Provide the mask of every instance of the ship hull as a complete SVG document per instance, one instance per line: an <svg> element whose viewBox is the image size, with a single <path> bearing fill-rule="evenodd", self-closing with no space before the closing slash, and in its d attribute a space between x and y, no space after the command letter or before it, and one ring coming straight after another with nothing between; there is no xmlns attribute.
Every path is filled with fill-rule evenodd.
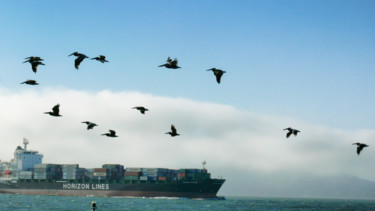
<svg viewBox="0 0 375 211"><path fill-rule="evenodd" d="M153 184L139 184L103 183L99 184L97 183L73 182L75 183L63 182L19 182L0 183L0 193L13 194L45 195L74 196L105 196L112 197L110 196L131 197L175 197L198 198L217 198L217 193L225 180L215 179L212 179L200 182L176 182Z"/></svg>

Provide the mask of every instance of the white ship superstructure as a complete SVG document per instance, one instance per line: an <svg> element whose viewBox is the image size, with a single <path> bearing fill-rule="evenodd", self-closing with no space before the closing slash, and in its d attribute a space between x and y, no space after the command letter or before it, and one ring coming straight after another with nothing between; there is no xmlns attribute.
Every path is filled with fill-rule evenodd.
<svg viewBox="0 0 375 211"><path fill-rule="evenodd" d="M43 155L36 151L27 150L28 140L24 138L23 145L24 143L24 148L23 148L19 146L17 147L14 153L14 158L9 162L0 162L0 177L17 177L20 175L28 175L32 176L32 172L34 168L34 165L42 163Z"/></svg>

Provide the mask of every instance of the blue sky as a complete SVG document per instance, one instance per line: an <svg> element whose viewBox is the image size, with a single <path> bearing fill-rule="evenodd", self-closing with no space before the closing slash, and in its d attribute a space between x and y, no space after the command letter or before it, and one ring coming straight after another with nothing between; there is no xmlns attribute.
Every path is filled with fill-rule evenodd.
<svg viewBox="0 0 375 211"><path fill-rule="evenodd" d="M206 134L204 145L209 149L211 140L219 137L225 125L234 130L220 138L223 143L242 138L272 140L273 145L285 139L283 128L291 126L303 130L298 138L303 139L304 133L309 147L321 149L322 157L332 159L325 150L346 147L351 156L357 156L351 143L359 141L374 145L375 109L375 37L375 1L300 1L0 1L0 56L2 64L0 71L0 83L1 99L8 102L2 109L18 108L0 115L9 130L18 130L18 134L1 131L12 141L27 137L36 142L46 143L48 138L37 136L49 123L45 116L38 116L30 113L19 113L25 104L32 112L45 112L60 102L63 117L75 112L74 105L83 110L89 105L97 109L92 114L106 113L113 109L111 116L117 115L117 102L129 107L144 103L155 106L150 111L159 109L170 118L164 122L168 131L171 119L187 128L178 127L188 139L188 131ZM366 169L374 164L369 157L362 170L355 162L336 170L336 172L353 174L363 178L374 178L374 174ZM74 67L74 57L68 57L74 50L92 57L105 54L109 63L103 64L93 60L83 60L78 71ZM22 63L27 56L41 56L46 66L39 66L36 75L31 70L30 64ZM169 70L157 66L164 63L168 56L179 59L180 70ZM290 149L277 145L272 150L251 158L255 160L267 157L269 152L281 153L280 158L290 153ZM240 144L232 156L222 162L228 164L242 158L251 152L242 149ZM206 70L213 67L226 70L220 85L216 83L214 75ZM271 170L277 166L294 166L291 158L275 165L270 157L268 162ZM58 125L71 127L73 139L82 138L68 121ZM19 85L27 79L36 79L40 86ZM39 126L31 124L24 119L28 115L32 122L41 117ZM10 144L0 152L12 154L14 146ZM125 113L144 129L134 113ZM219 123L220 132L215 135L215 129L206 125ZM132 134L133 138L143 140L151 135ZM189 115L197 117L201 122L194 127L194 119L188 119ZM205 159L203 150L194 162ZM314 163L316 171L321 168L322 162ZM60 162L56 152L52 161ZM236 109L232 118L231 111L226 106ZM76 122L89 120L82 116L82 120L77 117ZM120 134L126 134L127 129L123 128ZM130 102L117 97L128 97ZM161 109L155 102L167 107ZM154 116L153 124L160 120ZM296 147L294 153L298 153L301 148ZM234 159L237 150L242 151ZM354 158L345 156L348 162ZM102 114L99 120L106 121ZM51 137L56 134L41 134ZM13 114L19 118L10 119ZM40 149L47 153L50 149Z"/></svg>
<svg viewBox="0 0 375 211"><path fill-rule="evenodd" d="M27 88L17 83L27 78L36 79L45 86L60 86L82 90L97 91L105 89L116 91L133 90L165 96L180 97L232 105L238 108L264 113L291 116L318 124L347 129L371 128L375 125L374 112L375 102L373 97L375 77L374 60L375 43L373 38L375 26L374 15L375 3L371 1L187 1L64 1L60 2L48 1L2 1L0 5L2 62L1 75L1 86L18 90ZM77 50L92 57L102 54L106 55L110 63L104 65L93 61L84 61L79 72L72 68L73 59L66 56ZM42 67L36 75L29 70L28 64L22 64L23 58L34 55L45 59L46 66ZM179 59L182 70L171 71L156 67L165 61L168 56ZM205 69L216 67L227 71L220 85L215 84L214 76Z"/></svg>

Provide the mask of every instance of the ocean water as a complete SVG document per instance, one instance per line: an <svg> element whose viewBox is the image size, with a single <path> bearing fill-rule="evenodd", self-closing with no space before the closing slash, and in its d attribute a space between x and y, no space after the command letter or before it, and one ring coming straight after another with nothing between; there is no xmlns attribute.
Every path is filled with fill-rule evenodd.
<svg viewBox="0 0 375 211"><path fill-rule="evenodd" d="M338 199L313 199L291 198L266 198L244 197L226 197L226 200L210 200L196 199L174 198L133 198L111 197L83 197L61 196L24 195L0 194L0 211L10 211L14 210L19 211L48 211L52 210L81 211L90 210L91 202L96 200L97 206L97 211L106 210L168 210L259 210L325 210L329 211L336 210L362 210L375 211L375 200L360 200Z"/></svg>

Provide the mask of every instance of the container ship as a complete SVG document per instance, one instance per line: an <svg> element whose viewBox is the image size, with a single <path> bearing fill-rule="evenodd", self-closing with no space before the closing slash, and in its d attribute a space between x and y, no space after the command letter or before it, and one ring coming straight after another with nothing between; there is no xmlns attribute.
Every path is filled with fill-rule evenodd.
<svg viewBox="0 0 375 211"><path fill-rule="evenodd" d="M203 169L179 169L157 168L124 167L123 165L117 164L104 164L99 168L82 168L77 164L46 164L42 163L43 155L36 151L27 150L28 141L24 139L24 148L18 146L14 153L14 158L9 162L0 162L0 193L15 194L50 195L73 196L113 196L136 197L172 197L201 198L222 199L222 197L218 197L217 193L225 181L225 179L213 179L204 166L205 162L203 162Z"/></svg>

